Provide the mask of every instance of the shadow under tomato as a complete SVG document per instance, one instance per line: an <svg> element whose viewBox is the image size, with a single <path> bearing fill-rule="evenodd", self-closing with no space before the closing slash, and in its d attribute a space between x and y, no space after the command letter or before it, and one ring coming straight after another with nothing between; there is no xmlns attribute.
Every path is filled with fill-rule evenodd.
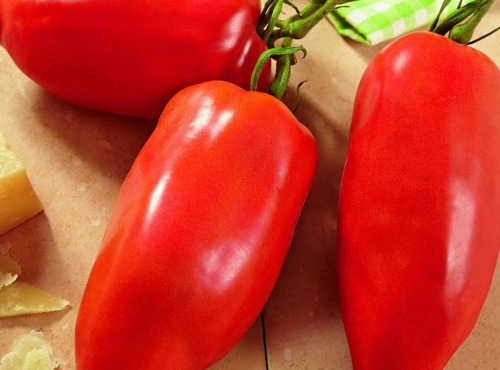
<svg viewBox="0 0 500 370"><path fill-rule="evenodd" d="M89 110L75 106L56 97L33 84L26 93L30 94L34 105L33 110L39 123L52 132L56 142L65 144L75 157L105 175L115 177L119 182L123 180L140 150L154 129L157 122L151 120L122 116ZM46 140L43 144L47 144Z"/></svg>
<svg viewBox="0 0 500 370"><path fill-rule="evenodd" d="M279 368L288 362L293 362L297 365L323 364L329 368L332 364L339 364L339 368L348 368L350 364L347 345L343 332L343 327L339 308L335 274L335 247L339 189L345 159L347 142L346 132L340 129L339 123L331 121L313 102L304 97L296 117L302 122L309 122L308 127L316 138L319 154L319 161L313 184L300 217L288 255L276 286L264 310L266 339L271 367Z"/></svg>

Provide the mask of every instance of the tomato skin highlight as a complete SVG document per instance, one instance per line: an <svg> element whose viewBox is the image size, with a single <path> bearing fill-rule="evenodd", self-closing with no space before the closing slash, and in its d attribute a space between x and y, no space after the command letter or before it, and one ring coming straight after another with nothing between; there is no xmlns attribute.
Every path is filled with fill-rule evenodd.
<svg viewBox="0 0 500 370"><path fill-rule="evenodd" d="M122 187L82 300L76 327L76 367L83 370L114 369L203 369L216 362L234 347L258 316L271 292L283 263L302 207L312 182L317 162L317 148L312 135L279 100L260 92L247 92L227 82L214 81L183 89L168 103L155 130L135 161Z"/></svg>
<svg viewBox="0 0 500 370"><path fill-rule="evenodd" d="M371 62L362 78L356 96L346 164L341 184L337 248L337 273L342 316L351 352L354 369L442 369L473 328L489 290L498 256L500 241L500 158L500 71L493 61L479 51L431 33L414 33L397 40L381 51Z"/></svg>
<svg viewBox="0 0 500 370"><path fill-rule="evenodd" d="M184 87L210 80L226 80L248 89L252 71L259 56L267 48L255 31L260 11L260 2L256 0L213 1L209 0L183 1L166 0L128 1L92 0L66 1L5 0L0 3L0 41L20 69L29 77L49 92L78 106L119 114L157 119L169 98ZM262 79L263 87L269 78L269 68L265 68Z"/></svg>

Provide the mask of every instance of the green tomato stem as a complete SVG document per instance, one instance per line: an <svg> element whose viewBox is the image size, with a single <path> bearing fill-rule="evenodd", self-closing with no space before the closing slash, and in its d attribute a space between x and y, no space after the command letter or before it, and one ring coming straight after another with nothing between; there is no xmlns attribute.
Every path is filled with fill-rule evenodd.
<svg viewBox="0 0 500 370"><path fill-rule="evenodd" d="M440 10L437 16L431 26L430 31L440 34L444 36L449 33L449 38L458 43L469 45L478 41L488 36L497 31L497 29L471 42L475 29L492 5L495 0L473 0L462 7L462 1L459 2L458 8L441 21L440 17L446 7L450 4L451 0L444 0Z"/></svg>
<svg viewBox="0 0 500 370"><path fill-rule="evenodd" d="M277 0L273 8L272 9L272 13L267 27L262 38L263 38L264 42L267 42L273 30L274 29L282 10L284 0Z"/></svg>
<svg viewBox="0 0 500 370"><path fill-rule="evenodd" d="M338 0L328 0L321 4L315 3L310 4L310 8L308 9L306 14L302 13L302 18L295 15L291 17L290 21L285 23L281 29L274 30L271 37L273 39L277 39L285 37L289 37L295 39L300 39L306 36L309 31L330 12L333 11L340 1Z"/></svg>
<svg viewBox="0 0 500 370"><path fill-rule="evenodd" d="M272 8L275 4L277 0L268 0L265 4L260 15L257 26L257 34L262 38L263 38L266 28L269 24L272 13Z"/></svg>
<svg viewBox="0 0 500 370"><path fill-rule="evenodd" d="M431 31L440 34L444 36L449 32L455 27L465 20L473 15L479 8L483 0L475 0L462 7L458 8L437 25L437 21L434 22L435 26L434 28L431 28ZM446 2L442 4L444 6Z"/></svg>
<svg viewBox="0 0 500 370"><path fill-rule="evenodd" d="M287 86L290 78L291 72L292 59L293 54L289 55L282 55L277 58L276 75L269 88L269 93L277 98L281 100L285 96L287 92ZM284 38L281 48L289 48L291 45L293 40L290 38Z"/></svg>
<svg viewBox="0 0 500 370"><path fill-rule="evenodd" d="M496 0L483 0L477 11L471 16L469 20L464 23L460 25L455 26L450 32L450 39L459 43L464 44L468 44L472 40L473 34L477 26L494 2Z"/></svg>
<svg viewBox="0 0 500 370"><path fill-rule="evenodd" d="M252 74L250 88L251 91L256 91L257 89L258 81L263 68L268 60L273 57L285 56L283 55L289 56L299 51L303 52L305 57L307 52L305 48L301 46L297 47L282 47L269 49L264 52L259 58L256 64L256 66Z"/></svg>
<svg viewBox="0 0 500 370"><path fill-rule="evenodd" d="M251 81L251 90L255 91L259 77L264 66L270 58L276 59L276 71L275 76L270 85L269 93L279 99L285 96L287 92L287 85L289 81L291 72L291 67L296 61L294 53L300 50L306 54L305 49L301 47L295 48L291 47L293 40L300 39L306 36L309 31L339 4L346 2L348 0L312 0L305 8L300 11L288 0L268 0L265 4L258 23L257 30L258 34L266 43L268 50L262 54L257 63ZM278 19L284 4L294 7L295 14L284 20ZM282 40L280 48L275 46L278 40Z"/></svg>

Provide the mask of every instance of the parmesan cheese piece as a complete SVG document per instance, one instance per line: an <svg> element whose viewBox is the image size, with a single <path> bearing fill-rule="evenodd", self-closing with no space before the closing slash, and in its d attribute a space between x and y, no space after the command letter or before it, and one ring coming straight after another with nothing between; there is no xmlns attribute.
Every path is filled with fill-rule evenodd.
<svg viewBox="0 0 500 370"><path fill-rule="evenodd" d="M19 264L11 258L8 254L0 253L0 290L5 286L12 284L22 272Z"/></svg>
<svg viewBox="0 0 500 370"><path fill-rule="evenodd" d="M18 315L42 313L62 310L68 306L69 302L65 300L57 298L37 288L25 283L17 281L1 289L0 290L0 317L18 316Z"/></svg>
<svg viewBox="0 0 500 370"><path fill-rule="evenodd" d="M51 370L55 369L59 366L58 361L54 359L52 349L49 343L45 341L42 333L33 331L28 334L23 335L16 339L11 352L4 356L0 364L0 370Z"/></svg>
<svg viewBox="0 0 500 370"><path fill-rule="evenodd" d="M16 155L10 148L4 137L0 133L0 235L15 227L37 214L42 210L42 206L27 176L26 170L21 162Z"/></svg>

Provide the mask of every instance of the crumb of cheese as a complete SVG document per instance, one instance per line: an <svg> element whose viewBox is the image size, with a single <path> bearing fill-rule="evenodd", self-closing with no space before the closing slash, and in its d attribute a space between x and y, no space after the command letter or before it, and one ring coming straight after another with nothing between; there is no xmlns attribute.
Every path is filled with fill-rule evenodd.
<svg viewBox="0 0 500 370"><path fill-rule="evenodd" d="M13 283L21 273L21 268L19 264L10 257L7 253L2 253L0 250L0 289Z"/></svg>
<svg viewBox="0 0 500 370"><path fill-rule="evenodd" d="M69 306L69 302L55 297L41 290L23 282L16 281L17 277L21 274L21 266L6 253L0 253L0 318L3 317L15 316L27 314L36 314L61 310Z"/></svg>
<svg viewBox="0 0 500 370"><path fill-rule="evenodd" d="M52 349L49 343L44 340L43 333L32 331L28 334L22 335L15 340L11 352L3 357L0 364L0 370L51 370L56 369L59 365L58 361L54 358Z"/></svg>
<svg viewBox="0 0 500 370"><path fill-rule="evenodd" d="M65 300L57 298L41 290L23 282L16 281L10 285L0 289L0 317L19 316L17 315L44 313L47 312L58 311L68 307L69 302Z"/></svg>

